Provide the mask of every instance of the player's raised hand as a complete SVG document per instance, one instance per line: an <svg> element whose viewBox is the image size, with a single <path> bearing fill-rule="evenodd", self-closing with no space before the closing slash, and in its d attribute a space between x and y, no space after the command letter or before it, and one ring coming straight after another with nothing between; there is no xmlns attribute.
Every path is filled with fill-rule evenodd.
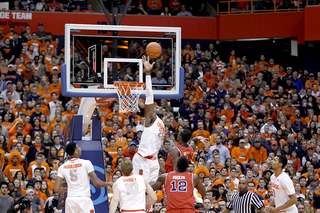
<svg viewBox="0 0 320 213"><path fill-rule="evenodd" d="M155 63L154 61L152 64L150 64L148 55L146 58L146 56L142 56L142 61L144 66L144 70L148 76L149 74L150 76L152 68Z"/></svg>
<svg viewBox="0 0 320 213"><path fill-rule="evenodd" d="M201 136L196 136L198 137L194 137L190 142L190 146L194 149L192 150L196 150L196 148L200 142L204 144L206 145L204 146L210 145L210 141L207 139Z"/></svg>
<svg viewBox="0 0 320 213"><path fill-rule="evenodd" d="M204 144L206 145L204 146L210 145L210 141L208 139L201 136L197 136L196 139L198 141L197 144L201 143L200 142Z"/></svg>

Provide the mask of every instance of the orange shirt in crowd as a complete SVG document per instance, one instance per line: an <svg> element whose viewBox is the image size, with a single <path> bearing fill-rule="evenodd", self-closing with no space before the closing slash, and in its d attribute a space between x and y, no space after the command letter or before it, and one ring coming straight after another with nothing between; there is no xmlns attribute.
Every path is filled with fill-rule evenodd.
<svg viewBox="0 0 320 213"><path fill-rule="evenodd" d="M249 150L244 148L245 149L240 149L239 147L235 147L235 149L234 147L231 153L231 158L236 158L239 164L240 163L247 162L248 164L249 154Z"/></svg>
<svg viewBox="0 0 320 213"><path fill-rule="evenodd" d="M312 85L315 84L317 85L317 91L319 91L319 84L317 80L312 81L308 80L307 80L305 84L305 89L311 88L312 89L313 88Z"/></svg>
<svg viewBox="0 0 320 213"><path fill-rule="evenodd" d="M234 110L230 109L226 110L224 109L222 110L221 111L221 116L225 115L227 119L226 122L228 123L232 123L232 119L234 116Z"/></svg>
<svg viewBox="0 0 320 213"><path fill-rule="evenodd" d="M56 86L55 86L52 84L54 83L50 84L49 89L51 92L56 92L57 96L59 97L61 93L61 84L59 83L58 82Z"/></svg>
<svg viewBox="0 0 320 213"><path fill-rule="evenodd" d="M113 158L116 158L118 155L117 151L117 147L116 146L113 150L110 146L109 148L107 148L106 152L107 150L108 154Z"/></svg>
<svg viewBox="0 0 320 213"><path fill-rule="evenodd" d="M257 163L261 165L261 164L265 162L267 158L267 150L263 147L261 146L259 150L258 151L255 147L251 147L249 150L249 158L253 157L255 158Z"/></svg>
<svg viewBox="0 0 320 213"><path fill-rule="evenodd" d="M9 176L10 181L13 181L13 178L14 176L17 171L21 171L25 176L26 174L24 168L19 164L15 166L11 165L13 164L9 164L5 167L4 172L4 173L8 178Z"/></svg>
<svg viewBox="0 0 320 213"><path fill-rule="evenodd" d="M34 47L34 51L35 51L39 52L40 50L41 42L37 40L37 41L30 40L26 43L26 47L29 48L32 44Z"/></svg>
<svg viewBox="0 0 320 213"><path fill-rule="evenodd" d="M124 137L121 138L117 137L115 138L116 142L116 147L122 147L123 148L127 146L127 139Z"/></svg>
<svg viewBox="0 0 320 213"><path fill-rule="evenodd" d="M265 189L262 191L258 189L256 189L255 192L256 193L260 195L265 199L267 190Z"/></svg>

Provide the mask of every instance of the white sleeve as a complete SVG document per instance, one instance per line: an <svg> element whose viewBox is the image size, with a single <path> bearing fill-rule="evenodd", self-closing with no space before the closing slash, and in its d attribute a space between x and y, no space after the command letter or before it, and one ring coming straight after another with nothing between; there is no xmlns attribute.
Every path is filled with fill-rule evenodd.
<svg viewBox="0 0 320 213"><path fill-rule="evenodd" d="M281 185L287 194L288 195L296 194L295 193L295 188L294 188L292 180L288 177L290 176L287 177L282 179L281 181Z"/></svg>
<svg viewBox="0 0 320 213"><path fill-rule="evenodd" d="M64 177L62 169L62 166L60 166L58 170L58 172L57 176L61 178L65 178Z"/></svg>
<svg viewBox="0 0 320 213"><path fill-rule="evenodd" d="M86 163L85 164L85 168L87 172L87 174L88 174L93 171L94 171L93 165L92 165L91 161L87 160L85 161Z"/></svg>

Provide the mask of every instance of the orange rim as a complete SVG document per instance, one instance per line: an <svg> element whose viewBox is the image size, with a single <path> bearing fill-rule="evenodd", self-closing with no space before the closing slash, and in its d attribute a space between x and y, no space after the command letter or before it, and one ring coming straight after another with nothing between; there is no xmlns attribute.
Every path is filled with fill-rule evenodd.
<svg viewBox="0 0 320 213"><path fill-rule="evenodd" d="M145 89L145 83L143 82L115 82L114 85L120 93L120 95L127 95L131 94L131 89L136 90L134 89L141 88ZM117 99L115 98L95 98L96 103L101 104L110 104ZM97 88L100 89L111 89L109 88L104 88L104 86L101 86Z"/></svg>
<svg viewBox="0 0 320 213"><path fill-rule="evenodd" d="M95 98L96 103L101 104L107 104L107 105L112 103L112 102L116 100L116 98Z"/></svg>

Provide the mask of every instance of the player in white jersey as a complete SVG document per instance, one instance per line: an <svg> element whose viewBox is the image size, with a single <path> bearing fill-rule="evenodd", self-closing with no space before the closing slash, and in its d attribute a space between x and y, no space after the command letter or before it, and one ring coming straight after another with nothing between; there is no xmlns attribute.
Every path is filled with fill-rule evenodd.
<svg viewBox="0 0 320 213"><path fill-rule="evenodd" d="M151 65L149 62L149 58L144 57L143 55L142 59L146 76L146 89L145 112L145 127L143 132L141 138L138 151L134 156L132 161L133 165L133 173L141 175L146 178L148 182L156 181L159 175L159 171L160 167L157 158L158 153L165 136L165 129L163 121L157 116L154 110L154 101L152 88L151 77L151 72L154 62Z"/></svg>
<svg viewBox="0 0 320 213"><path fill-rule="evenodd" d="M265 211L267 213L279 213L277 212L286 213L298 213L298 210L295 204L297 203L297 199L295 191L292 180L290 178L283 170L285 167L287 163L287 157L278 155L273 159L272 164L272 169L274 170L274 174L272 175L270 179L272 187L274 199L269 204L266 208Z"/></svg>
<svg viewBox="0 0 320 213"><path fill-rule="evenodd" d="M90 178L93 183L95 187L105 187L109 184L100 180L97 176L94 170L92 163L88 160L78 159L81 155L81 148L75 143L72 142L66 145L66 153L72 158L66 162L59 167L58 174L55 182L54 191L57 193L63 193L68 192L65 207L65 213L94 213L94 207L91 199L90 184ZM69 189L61 188L62 182L65 177Z"/></svg>
<svg viewBox="0 0 320 213"><path fill-rule="evenodd" d="M128 159L124 159L121 163L121 170L124 175L119 178L113 185L113 197L110 206L109 213L114 213L117 207L119 198L120 198L120 204L121 212L128 213L145 213L145 208L150 209L150 206L156 202L157 197L153 190L144 177L136 174L132 174L133 167L132 162ZM145 192L151 197L150 201L146 204L146 199Z"/></svg>

